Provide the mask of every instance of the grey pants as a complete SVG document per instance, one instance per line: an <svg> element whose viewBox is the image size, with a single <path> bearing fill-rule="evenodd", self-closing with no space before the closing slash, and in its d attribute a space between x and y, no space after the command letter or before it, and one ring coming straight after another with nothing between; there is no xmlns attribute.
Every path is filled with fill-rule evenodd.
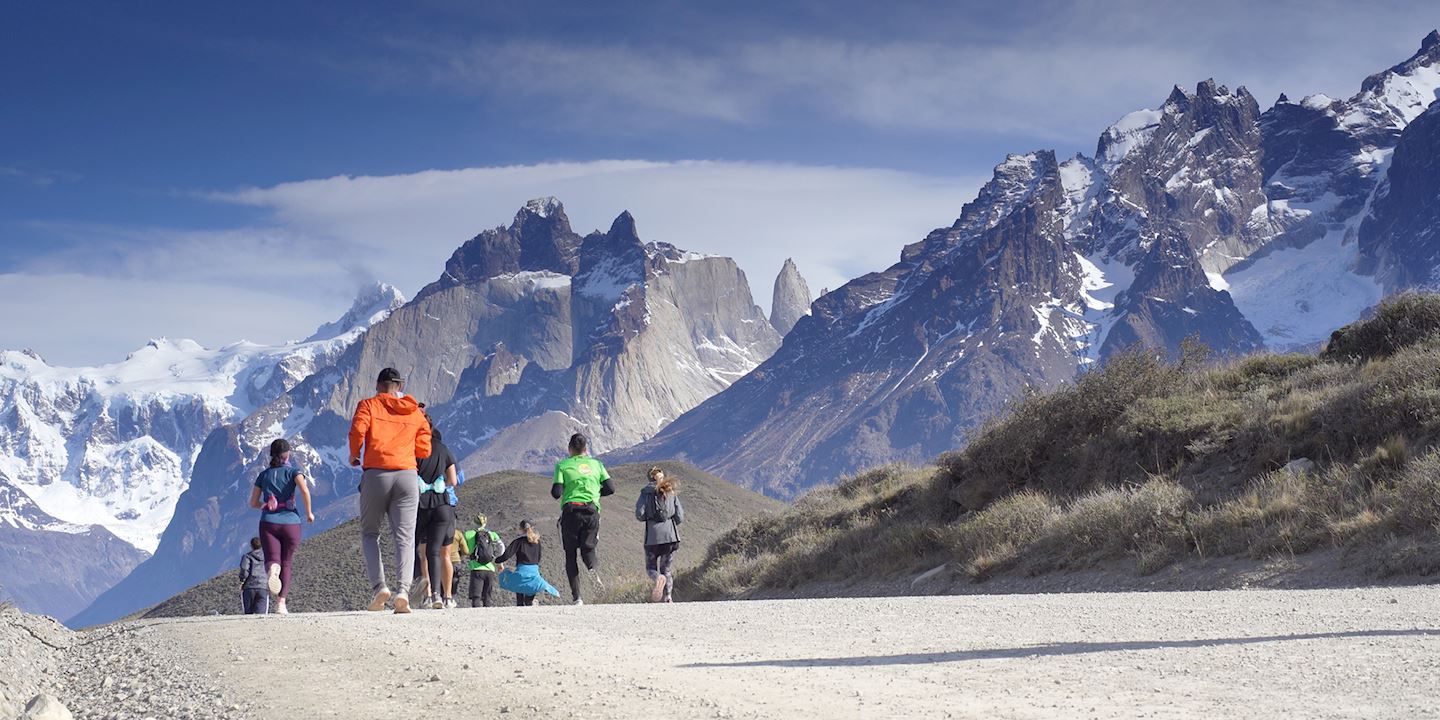
<svg viewBox="0 0 1440 720"><path fill-rule="evenodd" d="M386 585L383 565L380 558L379 542L381 519L388 516L394 547L396 569L400 594L407 594L413 581L415 550L415 531L419 494L419 477L415 470L388 470L370 469L363 472L360 488L360 521L362 536L362 549L372 592Z"/></svg>

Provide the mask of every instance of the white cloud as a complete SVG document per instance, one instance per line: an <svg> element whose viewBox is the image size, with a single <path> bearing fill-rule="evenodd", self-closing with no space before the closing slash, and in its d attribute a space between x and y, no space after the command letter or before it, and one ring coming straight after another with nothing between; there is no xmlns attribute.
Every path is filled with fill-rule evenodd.
<svg viewBox="0 0 1440 720"><path fill-rule="evenodd" d="M32 347L54 361L89 364L115 359L153 336L192 337L209 346L245 338L264 343L296 338L345 311L357 275L392 282L411 295L438 276L453 250L482 229L508 224L526 200L547 194L561 198L577 233L606 228L622 210L632 211L643 239L671 242L683 248L735 257L747 274L759 305L768 308L772 282L785 258L793 256L814 290L837 287L852 277L894 264L903 245L920 240L931 229L951 223L979 186L980 178L940 177L887 170L705 161L663 162L618 160L428 171L399 175L316 179L207 195L211 200L259 207L268 213L268 225L205 233L75 226L51 228L67 234L73 250L40 259L20 274L0 276L0 293L26 298L18 320L0 328L0 347Z"/></svg>

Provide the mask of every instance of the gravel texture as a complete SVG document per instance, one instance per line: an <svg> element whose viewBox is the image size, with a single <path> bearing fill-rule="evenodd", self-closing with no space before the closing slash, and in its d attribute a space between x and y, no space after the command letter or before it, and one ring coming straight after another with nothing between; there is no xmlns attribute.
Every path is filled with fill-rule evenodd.
<svg viewBox="0 0 1440 720"><path fill-rule="evenodd" d="M798 717L1075 718L1420 718L1440 715L1440 586L1377 589L1121 593L793 600L427 611L407 615L353 613L154 620L76 635L83 667L67 661L60 696L79 717L362 718L429 717L742 718Z"/></svg>

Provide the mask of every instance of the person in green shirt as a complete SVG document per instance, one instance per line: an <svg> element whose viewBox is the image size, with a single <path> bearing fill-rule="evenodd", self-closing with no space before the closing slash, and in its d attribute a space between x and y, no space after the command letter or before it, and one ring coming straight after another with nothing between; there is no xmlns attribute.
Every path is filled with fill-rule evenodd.
<svg viewBox="0 0 1440 720"><path fill-rule="evenodd" d="M573 434L568 442L569 457L556 464L551 491L552 497L561 501L561 513L559 524L565 556L566 568L573 604L583 605L579 581L579 561L583 560L590 576L597 587L604 587L598 573L597 545L600 527L600 498L615 493L610 478L602 462L588 455L588 442L582 434Z"/></svg>
<svg viewBox="0 0 1440 720"><path fill-rule="evenodd" d="M496 580L496 567L494 562L480 563L469 557L469 598L471 607L493 607L492 595ZM463 537L465 542L462 550L469 556L478 543L488 539L503 545L498 534L488 529L488 517L483 514L478 514L474 517L477 529L465 531Z"/></svg>

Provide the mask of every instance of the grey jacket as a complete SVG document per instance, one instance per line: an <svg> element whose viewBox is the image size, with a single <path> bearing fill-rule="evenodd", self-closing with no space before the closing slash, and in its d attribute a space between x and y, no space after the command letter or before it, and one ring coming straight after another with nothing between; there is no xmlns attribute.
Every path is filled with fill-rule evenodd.
<svg viewBox="0 0 1440 720"><path fill-rule="evenodd" d="M670 519L658 521L647 519L646 512L650 505L650 499L656 492L655 482L651 482L641 490L636 506L635 512L637 520L645 523L645 535L644 544L648 546L680 542L678 527L684 520L683 506L678 495L670 495L663 500Z"/></svg>
<svg viewBox="0 0 1440 720"><path fill-rule="evenodd" d="M261 550L252 550L242 557L240 564L238 575L244 590L266 590L268 579L264 565L263 556Z"/></svg>

